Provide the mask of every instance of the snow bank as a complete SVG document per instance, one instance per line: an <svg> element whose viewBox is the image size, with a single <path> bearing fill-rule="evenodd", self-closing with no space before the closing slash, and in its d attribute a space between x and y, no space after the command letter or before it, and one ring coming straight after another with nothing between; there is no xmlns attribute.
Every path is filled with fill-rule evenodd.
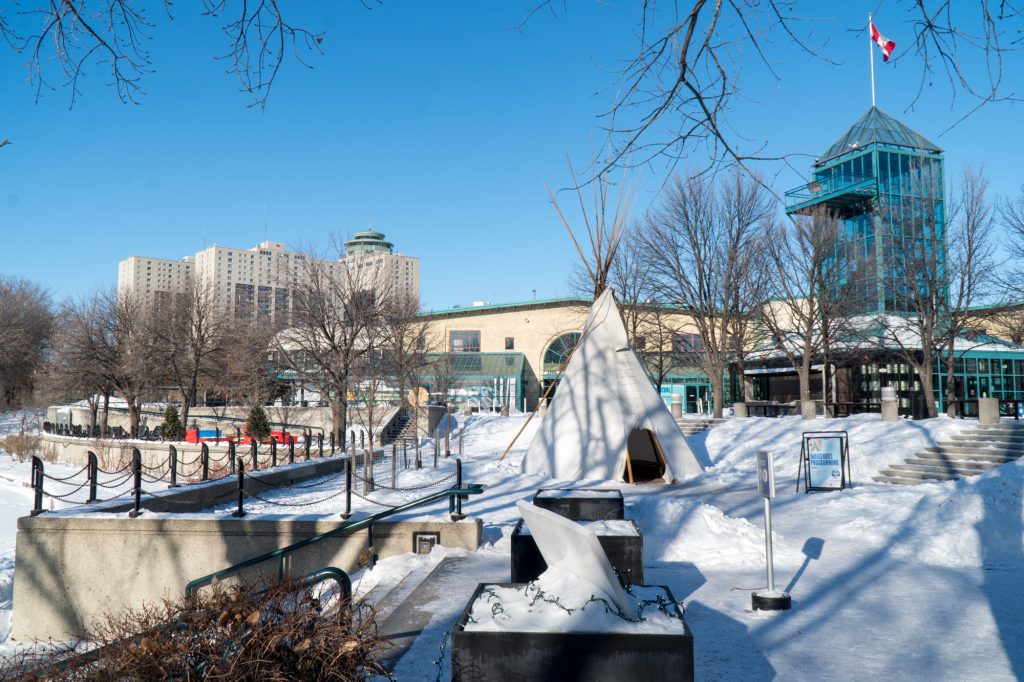
<svg viewBox="0 0 1024 682"><path fill-rule="evenodd" d="M703 445L715 468L704 475L727 481L736 480L755 470L755 453L761 449L773 450L777 477L795 475L798 467L802 433L812 431L844 431L848 433L853 479L856 484L871 483L870 477L892 464L900 463L907 457L955 434L976 423L944 417L921 421L900 420L894 423L882 422L879 414L863 414L841 419L825 419L805 420L799 417L731 419L704 434L689 439L695 451Z"/></svg>
<svg viewBox="0 0 1024 682"><path fill-rule="evenodd" d="M1008 566L1019 568L1024 560L1024 459L991 470L980 476L942 484L936 493L923 498L911 517L907 532L896 538L893 552L898 556L927 563L959 567L987 566Z"/></svg>
<svg viewBox="0 0 1024 682"><path fill-rule="evenodd" d="M689 562L701 567L765 566L765 530L743 518L730 517L717 507L694 500L673 500L649 495L639 500L629 509L629 516L637 522L644 536L644 563ZM776 564L799 563L802 557L783 536L773 532L773 551Z"/></svg>

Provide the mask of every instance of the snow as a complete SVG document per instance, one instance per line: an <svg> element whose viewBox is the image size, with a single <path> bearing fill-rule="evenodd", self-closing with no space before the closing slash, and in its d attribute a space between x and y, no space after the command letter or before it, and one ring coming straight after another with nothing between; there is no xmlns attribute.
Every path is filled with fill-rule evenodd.
<svg viewBox="0 0 1024 682"><path fill-rule="evenodd" d="M474 603L465 630L495 632L608 632L627 634L685 634L685 625L676 612L666 610L667 595L662 587L636 587L628 597L632 607L627 619L619 614L604 595L572 574L549 568L538 579L523 586L488 586Z"/></svg>
<svg viewBox="0 0 1024 682"><path fill-rule="evenodd" d="M566 489L548 489L539 491L536 497L546 499L566 499L589 498L599 498L616 499L622 496L620 491L585 489L578 489L568 488Z"/></svg>
<svg viewBox="0 0 1024 682"><path fill-rule="evenodd" d="M579 523L597 536L613 536L617 537L626 536L638 536L639 530L632 520L599 520L597 521L583 521ZM520 529L520 534L525 535L531 535L528 525L524 523Z"/></svg>
<svg viewBox="0 0 1024 682"><path fill-rule="evenodd" d="M476 415L458 420L456 429L464 429L464 480L488 486L485 492L464 502L464 512L484 520L484 545L475 553L438 547L428 556L408 554L390 558L354 575L356 593L374 600L390 593L414 592L416 585L404 580L411 572L426 573L446 556L463 560L458 586L466 596L432 604L434 619L394 670L399 680L435 679L440 661L447 677L445 636L477 583L507 580L511 533L519 518L514 502L532 499L540 487L610 487L623 491L627 518L636 521L644 536L645 582L665 586L684 604L687 624L693 632L696 673L699 680L817 679L1004 680L1024 679L1024 591L1024 463L1015 462L962 481L894 487L869 480L880 470L975 423L944 418L915 422L882 423L878 415L857 415L846 419L803 421L798 417L733 419L687 440L707 471L684 484L631 486L611 481L557 481L545 476L520 474L521 461L542 419L536 416L502 462L499 457L524 422L525 416ZM830 493L794 492L802 431L845 430L849 435L854 487ZM30 509L29 465L0 454L0 640L6 640L9 627L15 522ZM777 483L773 519L776 586L792 594L793 610L779 613L751 612L750 592L765 588L763 500L756 494L754 453L765 448L774 452ZM339 489L329 477L316 487L261 495L286 507L247 501L247 511L335 519L344 499L322 499ZM428 446L422 450L424 469L399 471L399 487L422 485L452 475L455 455L433 467L433 454ZM392 504L422 496L424 491L378 491L367 497ZM412 513L437 517L447 514L447 501ZM18 417L0 413L0 430L20 428ZM357 514L382 509L355 497L352 503ZM67 476L73 469L47 464L48 473ZM228 508L208 511L223 517Z"/></svg>

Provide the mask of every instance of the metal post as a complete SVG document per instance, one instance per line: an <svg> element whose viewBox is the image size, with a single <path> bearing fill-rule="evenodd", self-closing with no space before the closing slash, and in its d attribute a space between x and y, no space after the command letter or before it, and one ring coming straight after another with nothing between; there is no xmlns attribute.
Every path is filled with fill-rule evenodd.
<svg viewBox="0 0 1024 682"><path fill-rule="evenodd" d="M345 484L346 488L345 503L345 511L341 514L342 518L347 519L351 516L351 501L352 479L352 459L347 459L345 465Z"/></svg>
<svg viewBox="0 0 1024 682"><path fill-rule="evenodd" d="M462 511L462 495L454 495L449 498L450 504L451 520L456 521L466 518ZM456 458L456 489L462 489L462 459Z"/></svg>
<svg viewBox="0 0 1024 682"><path fill-rule="evenodd" d="M445 434L445 458L450 457L450 440L452 415L451 407L446 405Z"/></svg>
<svg viewBox="0 0 1024 682"><path fill-rule="evenodd" d="M403 468L408 470L408 443L403 439Z"/></svg>
<svg viewBox="0 0 1024 682"><path fill-rule="evenodd" d="M289 440L289 463L293 464L295 460L295 454L294 441L289 434L288 438Z"/></svg>
<svg viewBox="0 0 1024 682"><path fill-rule="evenodd" d="M421 458L420 447L419 435L417 432L416 436L416 440L414 448L414 465L417 470L422 469L422 462Z"/></svg>
<svg viewBox="0 0 1024 682"><path fill-rule="evenodd" d="M88 459L87 466L89 486L89 496L86 503L92 503L97 501L98 467L98 459L96 454L91 451L87 451L87 457Z"/></svg>
<svg viewBox="0 0 1024 682"><path fill-rule="evenodd" d="M333 455L335 454L335 432L333 428L330 434L329 444L330 446L330 454Z"/></svg>
<svg viewBox="0 0 1024 682"><path fill-rule="evenodd" d="M256 439L252 437L251 441L251 446L252 468L253 471L258 471L258 443Z"/></svg>
<svg viewBox="0 0 1024 682"><path fill-rule="evenodd" d="M42 504L43 496L43 491L44 469L43 461L37 456L32 457L31 481L34 492L34 501L33 508L29 515L33 516L43 513L43 508Z"/></svg>
<svg viewBox="0 0 1024 682"><path fill-rule="evenodd" d="M772 530L771 527L771 503L769 497L764 497L764 509L766 544L767 574L767 588L770 594L775 591L774 583L773 562L773 555L771 537Z"/></svg>
<svg viewBox="0 0 1024 682"><path fill-rule="evenodd" d="M272 437L270 443L271 467L277 467L277 440Z"/></svg>
<svg viewBox="0 0 1024 682"><path fill-rule="evenodd" d="M231 514L236 517L242 517L246 515L243 508L244 492L244 461L242 458L238 458L237 467L238 476L237 495L237 510Z"/></svg>
<svg viewBox="0 0 1024 682"><path fill-rule="evenodd" d="M142 466L141 463L141 452L136 448L132 448L132 467L134 479L134 507L129 513L129 517L134 518L138 517L141 513L140 507Z"/></svg>
<svg viewBox="0 0 1024 682"><path fill-rule="evenodd" d="M174 445L169 445L169 466L170 480L168 486L170 488L177 487L177 463L178 459L177 455L177 451Z"/></svg>
<svg viewBox="0 0 1024 682"><path fill-rule="evenodd" d="M397 444L393 442L392 450L391 467L391 487L396 489L397 485Z"/></svg>
<svg viewBox="0 0 1024 682"><path fill-rule="evenodd" d="M311 435L307 432L304 436L304 456L306 461L310 460Z"/></svg>
<svg viewBox="0 0 1024 682"><path fill-rule="evenodd" d="M201 480L204 481L209 480L209 452L208 448L201 448ZM234 449L234 444L233 442L228 445L229 458L233 455Z"/></svg>
<svg viewBox="0 0 1024 682"><path fill-rule="evenodd" d="M324 436L322 432L318 436L317 440L318 446L318 457L323 459L324 455Z"/></svg>

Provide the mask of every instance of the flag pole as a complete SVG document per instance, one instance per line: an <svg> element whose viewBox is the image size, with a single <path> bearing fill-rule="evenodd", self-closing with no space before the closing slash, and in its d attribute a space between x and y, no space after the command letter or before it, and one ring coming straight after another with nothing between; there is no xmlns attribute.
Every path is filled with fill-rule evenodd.
<svg viewBox="0 0 1024 682"><path fill-rule="evenodd" d="M872 43L874 42L872 32L872 16L869 12L869 24L868 28L869 40L869 54L871 78L871 93L872 107L876 105L875 90L874 65L873 55L874 53Z"/></svg>

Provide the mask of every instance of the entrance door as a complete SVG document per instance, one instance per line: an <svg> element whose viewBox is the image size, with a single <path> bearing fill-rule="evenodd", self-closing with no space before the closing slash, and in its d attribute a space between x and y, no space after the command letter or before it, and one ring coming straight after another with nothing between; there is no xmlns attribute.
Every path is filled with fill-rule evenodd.
<svg viewBox="0 0 1024 682"><path fill-rule="evenodd" d="M700 412L708 412L707 402L708 390L708 386L704 385L689 385L685 387L686 392L685 394L684 409L686 413L692 414Z"/></svg>

